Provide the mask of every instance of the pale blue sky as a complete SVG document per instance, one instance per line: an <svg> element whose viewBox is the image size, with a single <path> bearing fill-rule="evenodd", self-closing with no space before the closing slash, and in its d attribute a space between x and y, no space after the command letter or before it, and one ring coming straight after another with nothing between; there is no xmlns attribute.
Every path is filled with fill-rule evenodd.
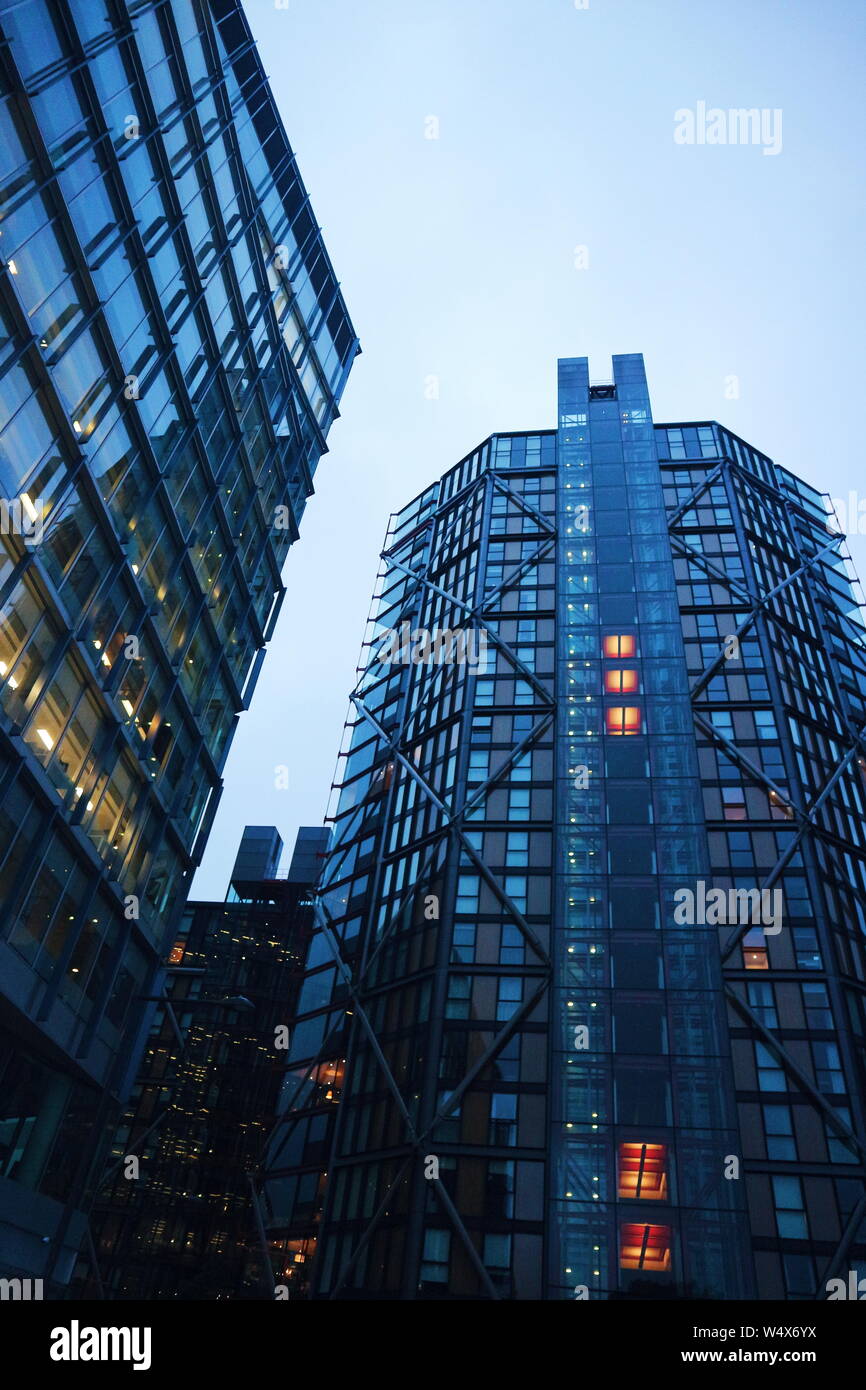
<svg viewBox="0 0 866 1390"><path fill-rule="evenodd" d="M556 357L589 355L592 378L608 377L612 353L644 352L656 421L715 418L832 496L866 495L860 423L864 373L864 207L866 135L862 94L866 7L858 0L595 0L583 11L567 0L291 0L246 0L247 12L362 345L285 577L289 591L251 709L242 717L226 770L226 788L194 895L221 897L244 823L274 823L291 849L298 825L322 822L387 517L493 431L555 427ZM676 110L706 106L782 109L782 151L774 158L755 146L682 146L673 141ZM866 534L851 536L851 554L866 577ZM289 767L289 789L274 788L276 764ZM439 377L439 400L425 399L425 381ZM424 139L429 116L439 119L439 140ZM726 378L738 377L740 399L726 399ZM575 269L577 246L588 247L588 269Z"/></svg>

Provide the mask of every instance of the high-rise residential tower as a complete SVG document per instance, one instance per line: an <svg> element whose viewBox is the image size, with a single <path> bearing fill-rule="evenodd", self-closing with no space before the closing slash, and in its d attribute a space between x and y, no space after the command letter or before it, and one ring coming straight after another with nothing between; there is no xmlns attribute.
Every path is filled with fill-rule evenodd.
<svg viewBox="0 0 866 1390"><path fill-rule="evenodd" d="M0 1273L44 1277L51 1291L63 1286L85 1234L85 1215L112 1123L137 1066L160 970L214 816L235 719L249 701L284 595L280 570L298 527L358 343L238 0L4 0L0 5L0 913Z"/></svg>
<svg viewBox="0 0 866 1390"><path fill-rule="evenodd" d="M123 1121L114 1137L113 1164L91 1211L94 1250L76 1271L76 1296L131 1299L261 1299L271 1295L271 1278L262 1225L250 1181L275 1122L284 1085L282 1061L298 999L313 919L309 889L320 873L329 835L323 828L301 828L288 870L278 868L283 844L274 826L245 828L225 902L188 902L171 951L165 1002L155 1018ZM288 1286L303 1274L304 1250L298 1246L287 1252L278 1280ZM125 1160L130 1153L138 1159L132 1170Z"/></svg>
<svg viewBox="0 0 866 1390"><path fill-rule="evenodd" d="M866 829L866 635L841 536L820 494L715 422L654 426L642 357L615 356L612 381L591 384L586 359L560 361L557 429L490 437L391 520L339 765L332 816L334 843L323 880L305 994L290 1060L295 1084L263 1187L274 1240L293 1230L291 1175L308 1133L329 1127L311 1296L346 1298L824 1298L831 1279L865 1267Z"/></svg>

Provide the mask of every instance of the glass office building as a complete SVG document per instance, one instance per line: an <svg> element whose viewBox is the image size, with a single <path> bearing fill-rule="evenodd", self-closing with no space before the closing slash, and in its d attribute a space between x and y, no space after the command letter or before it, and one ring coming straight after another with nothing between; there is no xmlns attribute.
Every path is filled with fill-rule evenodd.
<svg viewBox="0 0 866 1390"><path fill-rule="evenodd" d="M283 1087L282 1058L301 983L313 917L308 893L320 870L329 835L320 828L301 828L288 870L279 870L282 842L274 827L246 827L225 902L189 902L170 952L165 1006L158 1009L121 1127L114 1137L111 1179L98 1195L91 1215L94 1254L79 1261L74 1296L116 1299L259 1299L271 1296L270 1261L250 1181L277 1115ZM295 1249L287 1259L290 1276L303 1262ZM125 1156L137 1155L137 1176L129 1177Z"/></svg>
<svg viewBox="0 0 866 1390"><path fill-rule="evenodd" d="M270 1233L277 1246L292 1231L301 1165L320 1173L309 1296L339 1298L580 1299L825 1297L828 1278L866 1266L866 1119L864 1115L866 636L842 537L819 494L715 422L654 426L642 357L619 355L607 383L591 383L585 358L559 362L557 429L490 437L391 520L338 767L330 822L333 832L289 1066L292 1085L262 1186Z"/></svg>
<svg viewBox="0 0 866 1390"><path fill-rule="evenodd" d="M285 593L280 579L358 343L238 0L22 0L0 3L0 913L0 1269L64 1284L81 1241L101 1149L132 1078L147 1029L146 1006L216 811L223 767L238 713L247 706Z"/></svg>

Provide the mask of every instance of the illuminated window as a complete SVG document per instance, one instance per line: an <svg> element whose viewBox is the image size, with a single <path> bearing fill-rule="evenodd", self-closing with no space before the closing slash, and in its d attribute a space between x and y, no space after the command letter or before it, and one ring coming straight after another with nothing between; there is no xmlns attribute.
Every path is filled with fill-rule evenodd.
<svg viewBox="0 0 866 1390"><path fill-rule="evenodd" d="M622 1224L620 1235L621 1243L620 1268L656 1272L663 1272L671 1269L671 1228L667 1226L636 1224Z"/></svg>
<svg viewBox="0 0 866 1390"><path fill-rule="evenodd" d="M753 928L744 935L742 942L743 960L744 968L751 970L765 970L769 969L768 954L765 937L762 928Z"/></svg>
<svg viewBox="0 0 866 1390"><path fill-rule="evenodd" d="M641 711L639 707L621 707L611 706L606 711L606 729L609 734L618 735L635 735L641 732L642 726Z"/></svg>
<svg viewBox="0 0 866 1390"><path fill-rule="evenodd" d="M618 694L637 692L638 687L638 671L630 669L621 669L617 668L605 671L604 683L606 692Z"/></svg>
<svg viewBox="0 0 866 1390"><path fill-rule="evenodd" d="M619 1144L618 1163L618 1196L622 1199L663 1200L667 1198L667 1146L662 1144L632 1142Z"/></svg>
<svg viewBox="0 0 866 1390"><path fill-rule="evenodd" d="M768 954L766 948L750 948L743 950L743 958L744 968L751 970L766 970L769 968L768 959Z"/></svg>
<svg viewBox="0 0 866 1390"><path fill-rule="evenodd" d="M178 941L173 945L168 958L168 963L173 964L180 964L183 959L185 951L185 943L182 941Z"/></svg>
<svg viewBox="0 0 866 1390"><path fill-rule="evenodd" d="M376 769L372 776L368 796L372 798L383 794L388 790L393 779L395 762L388 762Z"/></svg>
<svg viewBox="0 0 866 1390"><path fill-rule="evenodd" d="M339 1101L342 1090L344 1071L344 1064L342 1059L320 1062L310 1073L311 1077L319 1086L318 1100L330 1101Z"/></svg>
<svg viewBox="0 0 866 1390"><path fill-rule="evenodd" d="M603 640L603 653L606 658L630 658L636 655L636 638L632 635L620 635L606 636Z"/></svg>

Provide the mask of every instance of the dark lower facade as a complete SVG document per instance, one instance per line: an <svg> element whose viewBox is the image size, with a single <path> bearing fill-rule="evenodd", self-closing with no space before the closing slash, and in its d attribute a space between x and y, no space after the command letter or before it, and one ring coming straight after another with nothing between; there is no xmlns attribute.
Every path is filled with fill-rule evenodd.
<svg viewBox="0 0 866 1390"><path fill-rule="evenodd" d="M315 1194L317 1245L305 1292L315 1299L817 1299L866 1260L864 1061L866 854L866 642L844 543L821 495L715 422L654 425L642 357L622 355L605 384L591 383L586 358L560 361L557 429L489 438L390 521L328 821L335 836L319 891L302 1008L288 1061L293 1089L270 1147L262 1193L270 1239L279 1250L300 1225L299 1184Z"/></svg>
<svg viewBox="0 0 866 1390"><path fill-rule="evenodd" d="M0 1057L0 1274L40 1277L53 1295L68 1283L109 1137L136 1073L161 975L221 795L222 772L239 713L248 706L285 593L281 579L358 343L238 0L23 0L0 0Z"/></svg>

